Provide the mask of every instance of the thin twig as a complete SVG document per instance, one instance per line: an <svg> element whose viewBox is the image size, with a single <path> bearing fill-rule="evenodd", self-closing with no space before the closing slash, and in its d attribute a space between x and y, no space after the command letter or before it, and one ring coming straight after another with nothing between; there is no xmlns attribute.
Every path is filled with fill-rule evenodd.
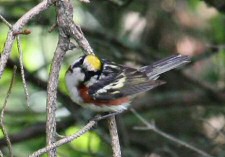
<svg viewBox="0 0 225 157"><path fill-rule="evenodd" d="M12 27L9 31L7 37L6 41L5 42L3 52L1 53L0 62L0 78L1 78L3 73L5 69L6 64L10 55L15 38L14 33L18 32L34 17L50 7L50 6L53 2L49 0L44 0L30 10L23 15ZM0 18L3 20L4 20L4 18Z"/></svg>
<svg viewBox="0 0 225 157"><path fill-rule="evenodd" d="M1 16L0 14L0 18L11 30L12 26L2 15Z"/></svg>
<svg viewBox="0 0 225 157"><path fill-rule="evenodd" d="M56 23L52 25L48 31L50 33L57 27L57 23Z"/></svg>
<svg viewBox="0 0 225 157"><path fill-rule="evenodd" d="M111 142L113 153L113 157L121 157L121 152L119 140L117 128L115 116L112 116L108 118L108 125L110 133L111 138Z"/></svg>
<svg viewBox="0 0 225 157"><path fill-rule="evenodd" d="M76 25L72 20L71 23L71 29L69 30L71 35L72 35L72 38L74 38L82 50L84 50L85 53L90 54L94 54L93 50L89 44L86 38L85 38L83 33L80 27L81 26Z"/></svg>
<svg viewBox="0 0 225 157"><path fill-rule="evenodd" d="M12 87L13 87L13 83L15 79L16 69L17 69L15 65L14 69L10 84L5 100L2 108L1 115L0 123L2 132L5 137L8 147L9 151L10 157L13 157L13 152L11 143L6 129L4 125L4 114L8 99L11 93Z"/></svg>
<svg viewBox="0 0 225 157"><path fill-rule="evenodd" d="M41 155L64 144L71 142L73 140L78 138L87 132L94 126L96 125L97 121L98 120L92 120L79 131L76 133L72 135L62 139L54 143L51 143L53 144L47 146L47 147L40 149L32 154L28 156L31 157L36 157Z"/></svg>
<svg viewBox="0 0 225 157"><path fill-rule="evenodd" d="M27 105L28 109L30 107L29 94L27 86L24 72L23 59L23 52L22 50L19 36L16 37L18 51L19 53L19 58L21 73L22 80L25 94L26 98Z"/></svg>
<svg viewBox="0 0 225 157"><path fill-rule="evenodd" d="M130 109L135 116L144 124L147 126L143 127L135 127L136 130L151 130L160 135L174 142L190 149L191 150L192 150L197 153L205 157L214 157L209 154L189 144L174 137L164 132L159 129L153 124L150 123L139 114L133 109Z"/></svg>

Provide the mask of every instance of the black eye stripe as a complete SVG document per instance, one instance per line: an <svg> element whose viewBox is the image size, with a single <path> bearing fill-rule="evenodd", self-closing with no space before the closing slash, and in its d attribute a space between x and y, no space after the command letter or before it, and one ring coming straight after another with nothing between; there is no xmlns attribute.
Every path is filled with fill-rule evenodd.
<svg viewBox="0 0 225 157"><path fill-rule="evenodd" d="M72 66L73 69L77 67L81 67L82 65L82 63L78 62L76 63Z"/></svg>
<svg viewBox="0 0 225 157"><path fill-rule="evenodd" d="M97 79L99 79L101 72L99 71L96 72L92 71L86 71L82 69L82 72L84 72L85 76L84 82L89 81L92 77L97 76Z"/></svg>
<svg viewBox="0 0 225 157"><path fill-rule="evenodd" d="M87 56L82 56L79 61L77 61L74 65L73 63L72 69L76 67L81 67L82 63L83 65L84 58Z"/></svg>

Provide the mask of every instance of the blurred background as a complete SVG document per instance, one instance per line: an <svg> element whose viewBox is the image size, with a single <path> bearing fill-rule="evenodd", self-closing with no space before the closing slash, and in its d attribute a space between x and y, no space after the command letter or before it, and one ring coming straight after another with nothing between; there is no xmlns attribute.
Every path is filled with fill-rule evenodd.
<svg viewBox="0 0 225 157"><path fill-rule="evenodd" d="M131 105L146 119L150 122L154 121L155 125L163 131L204 151L216 157L225 157L225 151L225 69L225 1L219 0L111 0L104 1L92 0L89 4L76 0L72 0L74 5L74 21L80 25L86 37L98 56L133 67L138 67L149 64L162 58L178 53L191 56L193 61L186 66L162 75L161 79L168 83L144 94L139 95ZM46 88L51 61L56 47L58 35L57 29L49 33L50 27L56 23L56 15L54 6L31 21L25 28L33 32L26 36L21 36L25 74L30 95L30 109L27 108L23 85L19 68L16 74L16 80L13 86L12 93L8 101L5 116L5 124L11 139L15 156L25 156L38 149L45 146L46 96ZM146 131L134 130L134 126L144 126L129 110L117 117L123 157L199 157L200 155L193 151L163 137L150 130ZM57 132L62 135L70 135L77 131L89 121L95 114L72 103L65 88L64 75L67 68L82 53L78 48L67 53L61 70L58 95L57 123ZM96 128L73 142L58 148L58 156L63 157L77 156L82 157L103 157L112 156L109 133L105 121L101 121ZM13 24L27 11L40 2L36 0L0 0L0 14ZM13 65L19 66L19 54L15 44L10 58L0 83L0 105L3 105L13 72ZM9 28L0 20L0 52L2 52ZM0 148L4 155L8 153L3 134L0 131Z"/></svg>

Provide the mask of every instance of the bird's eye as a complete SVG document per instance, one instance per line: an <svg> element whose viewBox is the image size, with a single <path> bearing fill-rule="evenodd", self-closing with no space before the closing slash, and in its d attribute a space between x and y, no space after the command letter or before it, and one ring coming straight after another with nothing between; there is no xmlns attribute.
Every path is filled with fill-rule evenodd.
<svg viewBox="0 0 225 157"><path fill-rule="evenodd" d="M75 67L79 67L79 62L76 63L72 65L72 69L77 68Z"/></svg>
<svg viewBox="0 0 225 157"><path fill-rule="evenodd" d="M85 56L80 57L77 61L76 59L75 63L72 65L72 68L81 67L83 65L83 61Z"/></svg>

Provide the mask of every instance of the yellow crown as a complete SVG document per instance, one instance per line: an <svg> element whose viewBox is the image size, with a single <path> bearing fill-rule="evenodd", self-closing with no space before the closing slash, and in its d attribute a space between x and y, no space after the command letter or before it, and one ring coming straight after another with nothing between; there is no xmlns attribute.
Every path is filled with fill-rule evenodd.
<svg viewBox="0 0 225 157"><path fill-rule="evenodd" d="M100 60L97 56L93 55L87 55L85 59L90 66L94 69L96 70L100 70L101 68L101 64L102 64Z"/></svg>

